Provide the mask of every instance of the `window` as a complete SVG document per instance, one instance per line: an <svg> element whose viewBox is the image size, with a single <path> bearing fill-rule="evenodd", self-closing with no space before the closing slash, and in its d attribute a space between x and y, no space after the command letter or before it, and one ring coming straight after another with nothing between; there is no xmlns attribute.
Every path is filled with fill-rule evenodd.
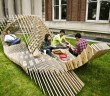
<svg viewBox="0 0 110 96"><path fill-rule="evenodd" d="M66 20L67 14L67 0L53 0L53 20Z"/></svg>
<svg viewBox="0 0 110 96"><path fill-rule="evenodd" d="M87 4L86 20L88 21L101 22L109 22L110 10L110 0L86 0L88 1Z"/></svg>
<svg viewBox="0 0 110 96"><path fill-rule="evenodd" d="M88 6L88 20L96 20L96 15L97 5L97 1L92 1L94 2L90 2Z"/></svg>
<svg viewBox="0 0 110 96"><path fill-rule="evenodd" d="M108 20L109 16L110 6L110 2L106 1L101 1L100 4L100 11L99 20Z"/></svg>

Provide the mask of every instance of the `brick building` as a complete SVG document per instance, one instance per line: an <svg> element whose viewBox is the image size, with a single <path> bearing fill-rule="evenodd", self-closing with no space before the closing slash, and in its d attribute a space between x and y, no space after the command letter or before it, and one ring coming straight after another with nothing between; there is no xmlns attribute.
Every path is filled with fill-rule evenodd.
<svg viewBox="0 0 110 96"><path fill-rule="evenodd" d="M99 37L100 36L103 36L110 37L110 0L0 0L0 18L6 17L7 15L10 19L12 16L12 15L19 14L28 15L33 14L31 15L36 15L45 21L45 23L51 30L55 31L55 32L60 30L61 29L65 29L67 33L72 32L79 31L87 34L96 36L97 33Z"/></svg>
<svg viewBox="0 0 110 96"><path fill-rule="evenodd" d="M110 4L110 0L45 0L45 17L46 23L52 30L57 31L59 29L66 29L68 33L69 32L78 31L91 35L89 34L96 36L96 34L104 36L106 35L106 37L110 36Z"/></svg>

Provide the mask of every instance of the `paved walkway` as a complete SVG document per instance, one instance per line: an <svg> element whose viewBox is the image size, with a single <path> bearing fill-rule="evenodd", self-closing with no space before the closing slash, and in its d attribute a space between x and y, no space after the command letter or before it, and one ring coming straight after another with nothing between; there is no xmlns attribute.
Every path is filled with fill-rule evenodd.
<svg viewBox="0 0 110 96"><path fill-rule="evenodd" d="M109 44L110 44L110 39L102 38L98 37L86 36L82 36L82 38L84 38L88 40L88 41L101 42L105 42ZM67 34L66 36L70 38L76 39L74 38L76 37L72 34ZM54 34L58 34L58 32L54 32Z"/></svg>
<svg viewBox="0 0 110 96"><path fill-rule="evenodd" d="M82 36L82 38L84 38L88 40L89 41L90 41L103 42L110 43L110 39L102 38L89 36ZM74 38L74 35L73 34L69 34L66 36L73 38Z"/></svg>

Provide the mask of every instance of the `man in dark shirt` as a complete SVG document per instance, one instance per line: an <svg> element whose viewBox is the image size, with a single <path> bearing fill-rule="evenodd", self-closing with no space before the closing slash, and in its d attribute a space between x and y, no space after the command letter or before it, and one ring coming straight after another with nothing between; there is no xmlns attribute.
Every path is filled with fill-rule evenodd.
<svg viewBox="0 0 110 96"><path fill-rule="evenodd" d="M78 33L75 35L76 41L77 39L76 46L75 48L69 48L70 53L71 53L76 56L78 56L80 53L81 55L81 53L83 50L84 48L85 50L88 44L86 40L81 38L81 34L79 33Z"/></svg>

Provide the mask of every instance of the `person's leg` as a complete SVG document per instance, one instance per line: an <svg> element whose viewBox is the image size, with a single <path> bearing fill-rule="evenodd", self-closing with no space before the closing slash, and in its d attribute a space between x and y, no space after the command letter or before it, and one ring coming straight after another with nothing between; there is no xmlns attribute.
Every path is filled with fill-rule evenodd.
<svg viewBox="0 0 110 96"><path fill-rule="evenodd" d="M5 41L5 42L9 47L11 45L11 41Z"/></svg>
<svg viewBox="0 0 110 96"><path fill-rule="evenodd" d="M79 55L77 53L73 52L73 55L77 57Z"/></svg>
<svg viewBox="0 0 110 96"><path fill-rule="evenodd" d="M78 54L74 52L71 48L69 48L69 52L73 55L77 57L78 55Z"/></svg>
<svg viewBox="0 0 110 96"><path fill-rule="evenodd" d="M59 45L56 45L55 49L66 49L67 47L62 46L58 44Z"/></svg>
<svg viewBox="0 0 110 96"><path fill-rule="evenodd" d="M13 41L11 44L13 45L16 44L19 44L21 40L18 38L14 40Z"/></svg>
<svg viewBox="0 0 110 96"><path fill-rule="evenodd" d="M51 56L52 56L51 49L46 49L46 53Z"/></svg>
<svg viewBox="0 0 110 96"><path fill-rule="evenodd" d="M73 50L70 48L69 47L69 51L72 55L73 54Z"/></svg>
<svg viewBox="0 0 110 96"><path fill-rule="evenodd" d="M12 45L14 41L15 40L8 40L10 41L6 41L10 43L10 45Z"/></svg>

